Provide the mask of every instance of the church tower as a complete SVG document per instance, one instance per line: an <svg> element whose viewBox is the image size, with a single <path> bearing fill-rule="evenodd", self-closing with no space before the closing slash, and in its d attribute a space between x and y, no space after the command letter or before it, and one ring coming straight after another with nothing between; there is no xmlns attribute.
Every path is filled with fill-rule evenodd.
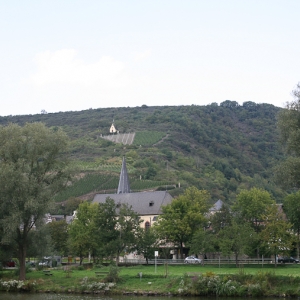
<svg viewBox="0 0 300 300"><path fill-rule="evenodd" d="M122 165L119 182L117 194L128 193L130 193L130 189L129 178L127 171L125 156L123 158Z"/></svg>

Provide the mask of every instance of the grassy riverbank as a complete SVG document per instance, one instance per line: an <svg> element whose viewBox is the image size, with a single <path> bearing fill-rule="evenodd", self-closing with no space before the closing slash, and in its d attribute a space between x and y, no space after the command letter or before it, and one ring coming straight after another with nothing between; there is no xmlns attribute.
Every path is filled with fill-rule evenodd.
<svg viewBox="0 0 300 300"><path fill-rule="evenodd" d="M24 290L28 289L43 292L64 292L68 293L97 292L101 292L109 290L113 293L132 294L146 294L201 295L236 296L300 296L300 266L296 265L281 265L276 268L272 265L267 265L263 267L250 265L242 268L238 268L231 266L212 266L186 265L152 266L139 266L115 268L108 267L96 268L72 268L67 271L60 268L47 270L51 271L47 274L42 270L39 271L33 270L26 275L26 284ZM12 270L4 270L0 272L0 278L2 282L13 280L17 280L16 272ZM107 272L111 275L103 274L98 277L95 272ZM116 280L115 285L107 282Z"/></svg>

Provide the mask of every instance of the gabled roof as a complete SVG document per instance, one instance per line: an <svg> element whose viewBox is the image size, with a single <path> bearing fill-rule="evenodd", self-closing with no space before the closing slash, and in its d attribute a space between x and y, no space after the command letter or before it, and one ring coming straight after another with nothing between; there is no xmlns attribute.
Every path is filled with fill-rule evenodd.
<svg viewBox="0 0 300 300"><path fill-rule="evenodd" d="M66 219L65 218L65 216L63 215L51 215L52 220L59 221Z"/></svg>
<svg viewBox="0 0 300 300"><path fill-rule="evenodd" d="M224 204L224 203L223 201L219 199L209 210L211 212L215 212L221 210L221 209Z"/></svg>
<svg viewBox="0 0 300 300"><path fill-rule="evenodd" d="M69 224L73 221L74 217L74 215L70 216L66 216L66 220L67 224Z"/></svg>
<svg viewBox="0 0 300 300"><path fill-rule="evenodd" d="M120 194L96 194L93 200L93 203L105 203L107 197L112 198L116 203L123 204L127 204L133 208L131 209L139 215L160 215L162 212L161 207L171 203L172 199L173 199L171 195L166 191L155 191L153 192L143 192Z"/></svg>
<svg viewBox="0 0 300 300"><path fill-rule="evenodd" d="M123 157L122 166L119 181L118 189L117 194L119 194L130 193L130 189L129 178L127 170L125 157Z"/></svg>

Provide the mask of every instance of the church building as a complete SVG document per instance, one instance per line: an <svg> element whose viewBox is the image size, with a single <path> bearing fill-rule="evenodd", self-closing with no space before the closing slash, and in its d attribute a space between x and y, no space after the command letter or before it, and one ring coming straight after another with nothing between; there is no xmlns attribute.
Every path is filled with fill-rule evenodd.
<svg viewBox="0 0 300 300"><path fill-rule="evenodd" d="M119 133L119 132L116 128L114 124L114 119L113 122L110 128L109 132L112 134Z"/></svg>
<svg viewBox="0 0 300 300"><path fill-rule="evenodd" d="M129 178L126 166L126 161L124 156L121 169L119 182L118 189L116 194L97 194L94 196L93 203L105 203L106 199L109 197L115 201L115 203L124 204L128 204L140 217L142 221L140 227L147 228L151 227L156 220L159 215L162 214L161 207L171 203L173 197L166 191L162 191L140 192L131 193L130 186Z"/></svg>

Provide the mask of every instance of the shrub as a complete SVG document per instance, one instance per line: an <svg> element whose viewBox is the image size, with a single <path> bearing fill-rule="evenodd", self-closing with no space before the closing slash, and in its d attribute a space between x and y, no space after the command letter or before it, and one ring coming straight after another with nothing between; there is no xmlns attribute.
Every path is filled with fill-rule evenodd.
<svg viewBox="0 0 300 300"><path fill-rule="evenodd" d="M115 283L120 281L122 279L119 276L120 269L116 266L115 265L111 265L109 271L109 272L105 279L106 282L113 282Z"/></svg>
<svg viewBox="0 0 300 300"><path fill-rule="evenodd" d="M256 275L254 279L257 282L262 282L264 281L268 283L272 283L276 282L277 279L278 281L278 276L277 278L274 271L272 272L265 272L259 271Z"/></svg>
<svg viewBox="0 0 300 300"><path fill-rule="evenodd" d="M84 277L81 283L80 290L83 291L98 291L102 290L104 291L108 291L114 287L115 285L115 283L110 283L112 282L107 283L101 282L94 282L96 281L89 282L89 281L88 277Z"/></svg>
<svg viewBox="0 0 300 300"><path fill-rule="evenodd" d="M35 289L36 283L35 281L26 281L12 280L6 281L0 280L0 290L5 291L12 291L16 292L23 291L30 291Z"/></svg>
<svg viewBox="0 0 300 300"><path fill-rule="evenodd" d="M258 283L254 284L248 284L247 288L247 292L249 296L256 297L262 296L263 295L263 291L262 286Z"/></svg>
<svg viewBox="0 0 300 300"><path fill-rule="evenodd" d="M198 276L194 276L190 278L190 277L186 276L180 281L178 292L182 294L184 293L189 294L195 294L203 296L213 295L220 296L241 296L246 294L246 288L239 283L226 277L222 278L216 275L212 272L207 272L206 274L202 274Z"/></svg>

